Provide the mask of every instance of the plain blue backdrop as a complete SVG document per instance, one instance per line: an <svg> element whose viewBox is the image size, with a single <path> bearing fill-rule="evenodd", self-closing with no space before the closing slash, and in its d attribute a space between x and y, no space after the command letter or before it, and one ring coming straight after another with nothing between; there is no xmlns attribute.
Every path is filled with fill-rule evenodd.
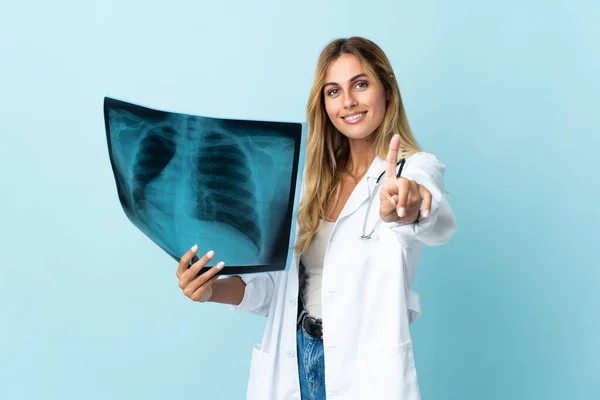
<svg viewBox="0 0 600 400"><path fill-rule="evenodd" d="M600 263L598 149L600 142L600 53L598 49L600 7L598 1L387 1L204 2L83 1L3 2L0 8L0 303L0 399L243 399L252 345L260 340L265 318L231 311L222 305L193 303L181 294L175 275L176 263L128 222L119 205L107 151L102 110L103 96L111 96L163 109L207 116L304 122L305 106L319 52L331 39L358 34L372 39L386 51L394 67L412 127L421 145L447 165L446 188L458 222L458 232L447 246L425 249L415 285L422 298L423 317L413 327L416 363L424 400L600 399Z"/></svg>

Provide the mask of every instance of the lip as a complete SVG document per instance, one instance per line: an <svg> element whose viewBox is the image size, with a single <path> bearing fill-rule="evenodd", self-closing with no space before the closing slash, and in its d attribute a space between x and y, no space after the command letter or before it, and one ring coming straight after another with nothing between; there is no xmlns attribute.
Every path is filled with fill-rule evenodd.
<svg viewBox="0 0 600 400"><path fill-rule="evenodd" d="M345 122L349 124L355 124L363 120L367 112L368 111L363 111L365 112L356 112L348 114L342 117L341 117L344 121ZM363 115L357 118L357 119L348 120L345 118L356 116L354 115L359 115L357 114L361 114Z"/></svg>

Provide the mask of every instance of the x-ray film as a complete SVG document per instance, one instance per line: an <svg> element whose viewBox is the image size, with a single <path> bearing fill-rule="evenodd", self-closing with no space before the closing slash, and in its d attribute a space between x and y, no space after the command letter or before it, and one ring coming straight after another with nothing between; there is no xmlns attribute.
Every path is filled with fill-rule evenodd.
<svg viewBox="0 0 600 400"><path fill-rule="evenodd" d="M296 230L296 219L304 160L306 123L295 123L213 118L158 110L106 97L104 101L104 114L109 156L121 205L128 219L151 240L177 261L196 243L199 247L198 257L211 249L217 254L202 272L222 260L226 263L221 275L286 270L292 259Z"/></svg>

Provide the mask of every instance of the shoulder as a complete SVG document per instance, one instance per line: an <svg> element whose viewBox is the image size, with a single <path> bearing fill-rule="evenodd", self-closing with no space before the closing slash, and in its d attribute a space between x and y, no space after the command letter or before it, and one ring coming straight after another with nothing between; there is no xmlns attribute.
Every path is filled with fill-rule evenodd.
<svg viewBox="0 0 600 400"><path fill-rule="evenodd" d="M421 151L414 154L406 158L406 164L414 164L418 165L429 166L437 168L445 169L445 165L442 163L440 161L434 154L426 152Z"/></svg>
<svg viewBox="0 0 600 400"><path fill-rule="evenodd" d="M444 175L446 167L434 154L428 152L420 151L405 158L406 162L402 173L403 176L410 174L421 172L429 176ZM386 165L386 159L378 156L378 168L384 170Z"/></svg>
<svg viewBox="0 0 600 400"><path fill-rule="evenodd" d="M429 182L442 189L446 167L434 154L426 152L418 152L406 158L406 164L402 176L409 179L414 180L420 183Z"/></svg>
<svg viewBox="0 0 600 400"><path fill-rule="evenodd" d="M429 165L439 167L445 169L445 165L433 154L425 151L421 151L413 154L405 158L406 164ZM381 164L385 164L386 160L385 157L377 157Z"/></svg>

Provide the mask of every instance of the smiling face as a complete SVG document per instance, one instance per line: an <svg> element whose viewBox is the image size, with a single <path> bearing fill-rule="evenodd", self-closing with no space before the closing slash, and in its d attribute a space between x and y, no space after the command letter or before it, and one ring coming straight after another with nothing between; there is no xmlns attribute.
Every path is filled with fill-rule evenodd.
<svg viewBox="0 0 600 400"><path fill-rule="evenodd" d="M381 83L377 80L369 78L357 58L353 55L343 54L330 63L327 69L323 89L325 107L329 118L337 130L350 139L359 140L368 138L381 124L384 118L386 110L386 93Z"/></svg>

